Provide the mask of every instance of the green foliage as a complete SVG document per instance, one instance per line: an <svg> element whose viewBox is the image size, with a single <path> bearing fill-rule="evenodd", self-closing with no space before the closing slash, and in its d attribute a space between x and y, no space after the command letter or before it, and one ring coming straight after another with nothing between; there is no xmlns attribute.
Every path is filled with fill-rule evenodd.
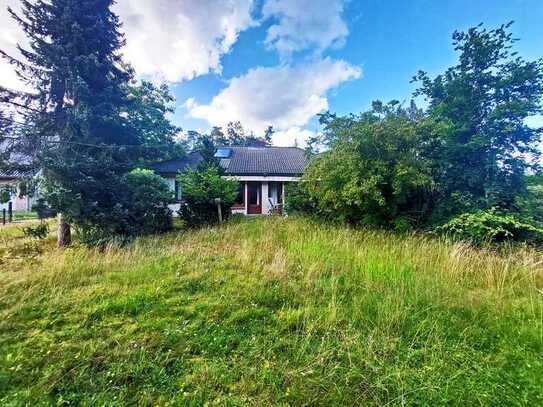
<svg viewBox="0 0 543 407"><path fill-rule="evenodd" d="M316 202L312 199L307 190L305 182L293 182L285 184L285 196L289 197L285 200L285 211L289 214L303 214L314 215L318 213L317 210Z"/></svg>
<svg viewBox="0 0 543 407"><path fill-rule="evenodd" d="M148 82L135 85L132 69L122 61L121 49L124 43L118 18L111 10L114 1L76 0L71 1L53 0L49 2L23 2L21 17L11 10L12 16L25 32L30 47L22 53L23 61L4 55L16 68L19 74L31 89L29 93L10 91L2 88L2 107L14 107L25 122L8 130L16 142L9 158L16 159L16 152L36 159L29 164L42 171L44 182L41 195L55 212L63 213L65 220L83 230L95 230L104 235L120 232L124 235L138 234L151 228L137 224L130 225L125 222L142 220L133 214L137 196L126 196L133 191L126 184L132 180L127 174L134 168L159 159L182 153L172 140L178 129L167 120L166 116L173 111L173 99L165 86L157 87Z"/></svg>
<svg viewBox="0 0 543 407"><path fill-rule="evenodd" d="M215 166L208 166L195 171L190 170L178 176L182 189L183 201L179 213L181 218L191 226L216 223L218 220L217 205L214 199L220 199L223 217L226 218L231 214L231 207L234 203L236 199L239 185L237 181L222 178L220 174L219 169Z"/></svg>
<svg viewBox="0 0 543 407"><path fill-rule="evenodd" d="M498 252L479 249L441 239L332 225L292 216L245 219L217 227L139 239L123 247L109 246L103 252L81 246L59 252L36 240L44 252L31 262L8 258L0 268L0 406L81 405L116 406L132 405L317 406L443 406L534 406L543 405L543 355L541 348L543 297L541 293L542 253L534 248L506 246Z"/></svg>
<svg viewBox="0 0 543 407"><path fill-rule="evenodd" d="M34 204L32 208L32 210L36 212L39 219L43 219L50 218L56 216L56 213L48 206L46 202L43 198L39 198Z"/></svg>
<svg viewBox="0 0 543 407"><path fill-rule="evenodd" d="M12 186L8 185L0 185L0 204L9 202L14 192L14 188Z"/></svg>
<svg viewBox="0 0 543 407"><path fill-rule="evenodd" d="M526 177L527 193L518 197L517 202L520 214L524 220L526 219L534 223L539 227L543 227L543 174L538 174L536 175L530 175Z"/></svg>
<svg viewBox="0 0 543 407"><path fill-rule="evenodd" d="M173 195L164 179L150 170L136 169L127 174L123 177L122 188L114 197L118 200L111 210L105 213L99 212L100 222L77 223L78 233L81 241L87 244L101 245L108 242L117 240L121 242L135 236L168 231L172 228L172 214L168 206L173 200Z"/></svg>
<svg viewBox="0 0 543 407"><path fill-rule="evenodd" d="M139 137L140 146L132 152L138 159L137 165L142 165L172 158L181 158L186 154L183 144L175 143L174 139L181 129L172 124L166 116L175 113L175 99L172 95L167 84L157 86L147 81L142 81L141 84L128 86L128 97L130 102L125 108L126 118Z"/></svg>
<svg viewBox="0 0 543 407"><path fill-rule="evenodd" d="M497 243L506 241L529 242L540 244L543 243L543 229L534 226L524 222L511 214L501 213L493 209L471 213L462 214L455 217L445 224L436 228L436 232L450 236L459 239L469 241L476 244L491 243Z"/></svg>
<svg viewBox="0 0 543 407"><path fill-rule="evenodd" d="M407 111L392 103L360 115L342 118L330 117L323 122L331 149L315 157L304 175L304 188L309 194L310 199L315 202L319 213L327 218L342 221L383 226L392 226L397 218L404 218L410 223L417 224L421 222L431 209L428 204L436 187L432 174L433 168L431 162L422 158L422 150L430 144L429 140L443 130L442 126L429 124L430 120L418 121Z"/></svg>
<svg viewBox="0 0 543 407"><path fill-rule="evenodd" d="M169 231L172 227L172 216L167 204L174 203L174 198L172 192L164 179L150 170L141 169L137 169L132 171L125 176L126 191L125 196L126 201L123 206L126 208L128 219L125 221L129 232L128 235L138 235Z"/></svg>
<svg viewBox="0 0 543 407"><path fill-rule="evenodd" d="M310 140L307 151L314 159L304 176L307 191L320 216L341 221L390 227L402 230L445 223L457 214L470 213L495 207L511 212L521 210L523 217L542 222L539 185L531 185L527 188L525 173L539 170L539 143L543 130L527 127L525 118L542 113L543 79L543 60L526 61L511 50L515 42L507 24L491 31L479 26L453 35L453 45L460 54L458 64L432 79L422 71L414 78L422 84L414 96L423 96L430 102L427 110L418 109L412 101L409 108L401 108L396 100L386 105L376 101L369 112L341 117L327 112L319 116L324 132ZM324 146L325 153L316 154Z"/></svg>
<svg viewBox="0 0 543 407"><path fill-rule="evenodd" d="M49 232L49 227L47 223L42 222L39 225L33 226L32 225L24 227L22 229L24 236L29 237L36 239L44 239L48 236Z"/></svg>
<svg viewBox="0 0 543 407"><path fill-rule="evenodd" d="M525 118L542 112L543 80L543 60L526 61L511 50L516 40L509 31L510 23L493 30L486 30L480 26L472 28L465 32L454 32L453 45L460 54L458 64L432 79L422 71L414 79L422 84L416 95L423 95L430 103L428 114L438 120L448 123L451 129L440 137L433 150L428 152L428 157L438 163L440 171L436 172L436 182L440 185L442 197L437 203L434 219L446 219L449 215L497 206L504 209L514 209L517 197L526 193L524 175L528 169L535 170L539 167L537 159L541 153L538 146L543 130L527 127Z"/></svg>
<svg viewBox="0 0 543 407"><path fill-rule="evenodd" d="M225 131L220 127L216 126L207 134L203 134L193 131L189 131L187 137L187 142L188 146L200 152L203 157L205 162L214 165L219 162L213 157L217 148L227 146L248 146L261 147L271 145L274 131L272 126L268 126L263 137L258 137L252 133L247 133L240 121L228 123Z"/></svg>

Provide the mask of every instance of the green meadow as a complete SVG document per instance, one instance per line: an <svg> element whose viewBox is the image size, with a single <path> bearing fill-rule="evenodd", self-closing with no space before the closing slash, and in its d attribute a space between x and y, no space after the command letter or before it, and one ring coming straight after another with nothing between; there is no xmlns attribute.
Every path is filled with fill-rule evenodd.
<svg viewBox="0 0 543 407"><path fill-rule="evenodd" d="M64 251L56 250L53 237L37 242L24 238L15 225L0 229L0 405L232 405L543 405L543 252L524 246L479 249L420 234L400 235L394 233L321 224L305 218L268 218L233 220L219 227L173 233L137 240L124 247L112 245L101 250L75 246Z"/></svg>

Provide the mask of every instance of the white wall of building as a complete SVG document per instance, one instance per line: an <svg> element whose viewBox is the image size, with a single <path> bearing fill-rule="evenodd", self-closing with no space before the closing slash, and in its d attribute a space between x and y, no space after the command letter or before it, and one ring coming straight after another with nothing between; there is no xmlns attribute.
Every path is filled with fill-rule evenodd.
<svg viewBox="0 0 543 407"><path fill-rule="evenodd" d="M299 177L269 176L228 176L226 178L242 182L245 181L254 181L261 182L261 214L270 214L272 209L268 196L269 182L280 182L284 185L282 190L283 198L283 204L285 201L285 190L284 186L289 182L297 182L301 179ZM244 195L245 208L232 208L232 214L247 214L248 192L247 182L245 182ZM171 191L175 193L175 176L167 176L165 179ZM176 203L168 206L174 212L174 216L178 216L177 213L180 207L180 203Z"/></svg>
<svg viewBox="0 0 543 407"><path fill-rule="evenodd" d="M4 209L9 210L9 202L11 202L13 211L24 212L32 211L31 210L35 202L35 199L29 196L25 196L19 197L18 191L14 191L11 195L10 201L6 203L0 203L0 212ZM16 185L12 182L4 181L0 181L0 188L7 186L13 186Z"/></svg>

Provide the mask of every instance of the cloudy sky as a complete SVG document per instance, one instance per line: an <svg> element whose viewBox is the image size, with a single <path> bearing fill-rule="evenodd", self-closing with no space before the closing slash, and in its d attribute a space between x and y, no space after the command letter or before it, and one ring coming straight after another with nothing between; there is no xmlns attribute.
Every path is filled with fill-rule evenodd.
<svg viewBox="0 0 543 407"><path fill-rule="evenodd" d="M327 109L339 113L358 112L368 108L373 100L408 99L415 85L408 83L419 68L437 74L456 61L449 37L455 29L464 29L482 22L491 27L515 19L514 34L521 39L517 48L524 57L529 59L543 56L543 0L213 0L119 0L114 11L120 15L127 41L124 58L133 65L139 77L168 82L177 99L177 111L172 119L186 130L205 130L237 119L258 135L270 124L276 128L275 144L292 145L295 139L300 143L319 128L315 115ZM17 42L24 42L24 38L5 10L8 3L17 9L18 0L0 0L0 48L12 53ZM0 61L0 83L6 86L19 86L10 67ZM536 124L543 122L540 116L531 121Z"/></svg>

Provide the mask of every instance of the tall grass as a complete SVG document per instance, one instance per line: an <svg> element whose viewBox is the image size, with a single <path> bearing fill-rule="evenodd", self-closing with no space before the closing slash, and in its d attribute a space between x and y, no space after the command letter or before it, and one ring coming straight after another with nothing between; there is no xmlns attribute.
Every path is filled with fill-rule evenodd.
<svg viewBox="0 0 543 407"><path fill-rule="evenodd" d="M543 254L529 247L507 247L498 252L478 249L420 235L403 235L320 224L301 218L273 218L242 220L219 227L138 240L126 248L112 246L100 251L80 247L58 252L46 241L44 253L31 262L5 260L0 278L0 404L69 403L120 405L131 404L203 404L207 402L223 405L356 405L439 404L530 405L543 404Z"/></svg>

